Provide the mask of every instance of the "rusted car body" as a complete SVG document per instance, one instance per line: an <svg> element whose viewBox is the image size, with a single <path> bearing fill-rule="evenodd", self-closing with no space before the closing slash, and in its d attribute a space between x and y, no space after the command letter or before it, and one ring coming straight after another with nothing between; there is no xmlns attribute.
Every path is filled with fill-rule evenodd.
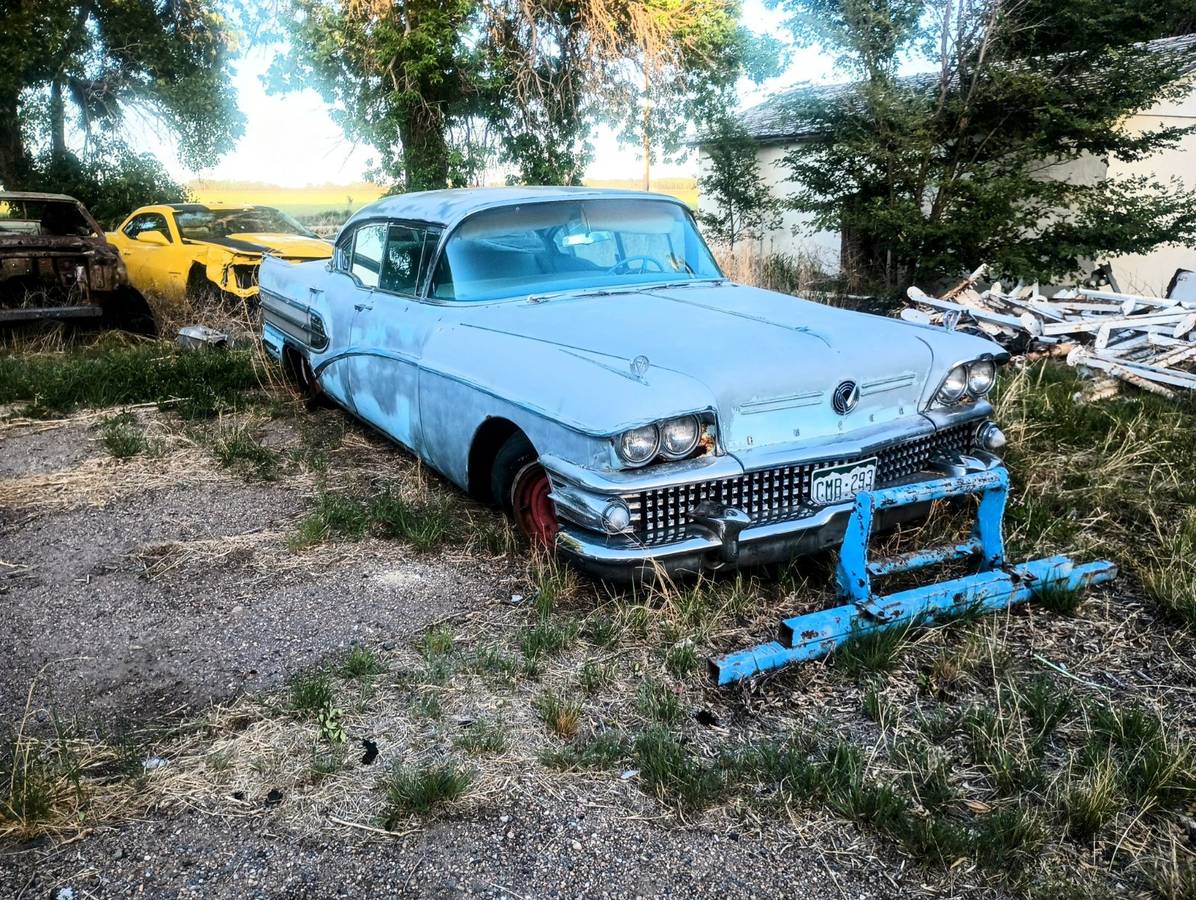
<svg viewBox="0 0 1196 900"><path fill-rule="evenodd" d="M0 323L48 319L75 319L98 318L117 312L109 307L130 302L120 291L127 286L126 272L117 250L107 240L102 229L80 202L66 195L28 192L0 192Z"/></svg>
<svg viewBox="0 0 1196 900"><path fill-rule="evenodd" d="M840 309L733 283L722 274L683 204L660 195L561 188L496 188L409 194L386 198L358 212L338 235L332 261L290 265L267 256L260 271L264 344L299 379L406 446L457 485L503 506L531 539L551 544L593 573L613 579L777 561L841 541L855 497L880 487L1003 468L995 452L1004 442L987 397L1006 351L983 338ZM925 505L878 512L878 525L926 512Z"/></svg>

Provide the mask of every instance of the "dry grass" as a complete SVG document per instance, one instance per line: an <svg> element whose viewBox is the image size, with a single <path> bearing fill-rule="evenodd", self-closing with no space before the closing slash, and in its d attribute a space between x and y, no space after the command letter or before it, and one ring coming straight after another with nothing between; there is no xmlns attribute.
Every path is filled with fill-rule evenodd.
<svg viewBox="0 0 1196 900"><path fill-rule="evenodd" d="M1189 852L1174 841L1175 823L1193 800L1191 638L1173 626L1191 574L1189 511L1194 446L1188 412L1134 397L1096 408L1074 406L1074 384L1052 370L1014 372L998 397L1016 484L1008 521L1014 557L1060 551L1114 554L1127 574L1064 617L1040 606L916 630L726 692L703 683L694 660L772 636L778 619L831 604L827 559L768 570L627 591L596 586L549 559L525 555L510 590L524 600L480 607L385 651L368 647L371 664L325 666L313 715L297 715L290 692L242 701L138 751L168 760L163 768L110 780L99 761L119 758L116 747L69 745L88 765L62 764L49 816L4 822L11 834L77 830L103 817L186 804L230 816L270 809L271 822L305 835L343 828L406 829L447 800L460 815L543 796L579 794L625 813L718 829L783 828L805 844L871 855L888 871L917 861L919 879L940 891L1048 892L1068 881L1082 894L1119 888L1181 896L1193 882ZM208 565L244 565L248 581L318 569L322 559L376 557L397 540L417 546L407 525L384 532L371 511L380 496L407 509L443 509L459 523L437 548L443 558L487 565L518 547L510 532L407 457L355 427L331 427L340 414L289 407L282 426L259 411L243 411L194 431L162 413L138 414L158 451L119 461L96 455L76 473L20 486L22 503L35 510L120 496L186 477L215 480L247 477L223 466L211 447L215 435L243 426L279 457L284 479L260 489L292 491L315 514L334 483L352 515L323 517L327 528L297 552L289 530L146 547L138 555L148 578L169 579ZM945 517L893 537L890 550L937 540L960 524ZM54 754L48 739L22 736L21 765ZM318 713L335 708L346 743L330 739ZM366 738L380 749L375 762L362 762ZM510 561L493 565L496 579L511 575Z"/></svg>

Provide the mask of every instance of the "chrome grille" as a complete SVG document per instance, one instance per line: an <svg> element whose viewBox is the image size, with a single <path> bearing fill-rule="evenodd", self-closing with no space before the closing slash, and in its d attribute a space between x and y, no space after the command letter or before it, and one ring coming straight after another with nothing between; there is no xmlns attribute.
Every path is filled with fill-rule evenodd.
<svg viewBox="0 0 1196 900"><path fill-rule="evenodd" d="M796 518L806 509L812 473L817 469L877 456L877 486L895 483L923 471L932 458L966 452L974 448L975 423L964 423L882 448L871 453L756 471L729 478L686 484L636 493L624 497L630 508L636 538L646 544L661 544L684 538L688 523L687 512L703 501L712 501L743 510L757 524Z"/></svg>

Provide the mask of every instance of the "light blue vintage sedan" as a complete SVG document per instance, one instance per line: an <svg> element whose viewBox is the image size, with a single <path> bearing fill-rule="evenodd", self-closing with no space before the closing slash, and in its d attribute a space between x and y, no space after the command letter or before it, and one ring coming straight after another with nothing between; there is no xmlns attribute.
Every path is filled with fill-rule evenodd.
<svg viewBox="0 0 1196 900"><path fill-rule="evenodd" d="M294 264L266 258L260 272L264 346L304 388L327 396L402 445L470 494L503 507L530 540L554 546L592 573L611 578L776 561L838 542L856 491L996 467L1003 438L986 399L1005 351L981 337L826 306L730 282L723 276L683 203L657 194L576 188L493 188L415 193L385 198L361 210L341 229L331 261Z"/></svg>

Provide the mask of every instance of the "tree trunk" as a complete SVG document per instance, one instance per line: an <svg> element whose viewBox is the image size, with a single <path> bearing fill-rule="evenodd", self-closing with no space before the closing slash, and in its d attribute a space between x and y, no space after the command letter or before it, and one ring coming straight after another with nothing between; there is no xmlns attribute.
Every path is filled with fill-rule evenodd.
<svg viewBox="0 0 1196 900"><path fill-rule="evenodd" d="M66 156L65 133L65 113L61 82L56 78L51 82L50 105L51 157L54 162L60 161Z"/></svg>
<svg viewBox="0 0 1196 900"><path fill-rule="evenodd" d="M403 160L407 191L440 189L448 186L448 150L442 117L425 109L414 109L400 128L400 139L403 145Z"/></svg>
<svg viewBox="0 0 1196 900"><path fill-rule="evenodd" d="M18 190L29 187L30 167L28 155L23 141L18 113L18 97L0 97L0 182L6 190Z"/></svg>

